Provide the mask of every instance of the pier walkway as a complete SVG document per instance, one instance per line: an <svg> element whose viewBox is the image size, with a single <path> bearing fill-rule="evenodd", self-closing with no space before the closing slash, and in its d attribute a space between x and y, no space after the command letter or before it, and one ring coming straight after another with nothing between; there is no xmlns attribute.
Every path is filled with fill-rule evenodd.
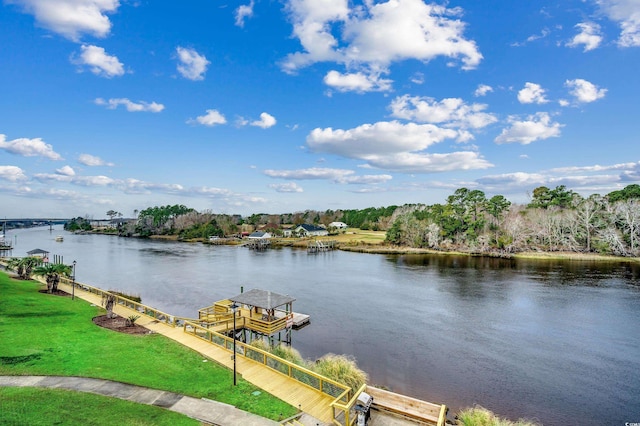
<svg viewBox="0 0 640 426"><path fill-rule="evenodd" d="M236 356L236 370L242 378L271 394L279 398L311 416L326 424L332 424L333 411L330 405L335 399L328 395L319 393L315 390L297 381L275 371L265 367L261 364L241 356ZM184 332L182 327L173 327L143 314L136 323L156 333L161 334L177 342L194 350L228 368L233 369L233 360L230 352L193 335ZM96 294L83 290L81 286L75 284L74 295L101 307L101 297ZM132 315L138 315L139 311L115 303L113 310L119 316L126 318ZM61 282L57 288L72 294L72 285Z"/></svg>

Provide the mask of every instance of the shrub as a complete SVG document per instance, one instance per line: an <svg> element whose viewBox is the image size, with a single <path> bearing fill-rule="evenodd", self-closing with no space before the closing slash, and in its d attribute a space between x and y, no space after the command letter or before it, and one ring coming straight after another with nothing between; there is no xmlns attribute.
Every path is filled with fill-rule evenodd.
<svg viewBox="0 0 640 426"><path fill-rule="evenodd" d="M368 378L366 373L358 368L354 358L344 355L327 354L317 360L313 370L317 373L350 387L355 390L367 382Z"/></svg>
<svg viewBox="0 0 640 426"><path fill-rule="evenodd" d="M140 317L140 315L130 315L127 319L126 324L128 327L132 327L135 323Z"/></svg>
<svg viewBox="0 0 640 426"><path fill-rule="evenodd" d="M514 422L505 419L501 419L489 410L479 406L475 406L475 407L463 409L456 416L458 425L463 426L538 426L539 424L535 422L521 419Z"/></svg>

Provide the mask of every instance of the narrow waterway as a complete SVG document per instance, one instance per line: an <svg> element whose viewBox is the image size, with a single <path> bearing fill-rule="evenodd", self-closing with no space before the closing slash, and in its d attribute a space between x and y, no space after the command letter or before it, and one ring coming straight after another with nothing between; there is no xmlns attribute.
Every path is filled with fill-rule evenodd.
<svg viewBox="0 0 640 426"><path fill-rule="evenodd" d="M311 315L311 324L293 334L293 345L305 358L314 359L327 353L350 354L370 376L370 383L433 402L448 404L453 412L462 407L479 404L509 418L524 417L541 421L544 425L619 425L640 420L640 267L624 262L526 261L449 256L394 256L352 253L337 251L310 255L305 250L278 249L256 252L243 247L215 246L66 233L59 229L38 228L8 232L15 244L12 254L20 257L36 247L63 257L65 263L77 262L76 280L103 288L140 294L144 303L177 315L194 316L200 308L254 287L294 296L294 311ZM55 235L64 235L64 242L55 242Z"/></svg>

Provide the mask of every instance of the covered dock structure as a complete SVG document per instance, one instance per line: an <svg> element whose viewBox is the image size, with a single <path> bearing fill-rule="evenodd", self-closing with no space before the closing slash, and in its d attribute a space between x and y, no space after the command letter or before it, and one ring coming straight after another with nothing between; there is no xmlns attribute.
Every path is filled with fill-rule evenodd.
<svg viewBox="0 0 640 426"><path fill-rule="evenodd" d="M248 343L256 339L268 339L270 345L274 345L276 340L290 345L292 329L299 328L309 323L309 315L294 313L292 305L296 299L288 295L283 295L270 291L258 289L248 291L218 302L211 306L199 310L199 321L207 325L207 327L223 334L235 333L238 340Z"/></svg>

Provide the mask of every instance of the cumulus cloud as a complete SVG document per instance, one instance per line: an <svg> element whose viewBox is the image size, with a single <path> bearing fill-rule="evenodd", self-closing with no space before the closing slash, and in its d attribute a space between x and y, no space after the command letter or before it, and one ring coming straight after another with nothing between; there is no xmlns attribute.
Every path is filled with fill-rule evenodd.
<svg viewBox="0 0 640 426"><path fill-rule="evenodd" d="M332 0L319 3L314 0L290 0L286 8L293 25L293 34L301 43L303 50L287 56L282 65L284 70L291 73L317 62L329 61L344 64L352 75L354 70L375 75L387 70L391 63L411 59L427 62L439 57L460 61L463 69L475 69L483 58L475 42L464 37L465 23L460 20L461 8L448 8L434 4L426 4L421 0L394 0L383 2L365 2L352 8L346 0ZM358 79L361 89L364 82ZM336 81L335 77L326 81ZM340 79L341 84L345 84L344 79Z"/></svg>
<svg viewBox="0 0 640 426"><path fill-rule="evenodd" d="M124 75L125 71L123 65L116 56L112 56L107 54L104 48L92 45L82 45L80 54L71 56L71 62L80 67L80 69L86 66L93 74L103 77L110 78Z"/></svg>
<svg viewBox="0 0 640 426"><path fill-rule="evenodd" d="M56 168L56 173L60 175L67 176L75 176L75 172L73 168L68 165L66 165L61 168L57 169Z"/></svg>
<svg viewBox="0 0 640 426"><path fill-rule="evenodd" d="M265 112L264 112L260 114L260 120L257 120L250 123L251 126L254 126L259 127L265 129L272 127L276 124L276 118L271 115Z"/></svg>
<svg viewBox="0 0 640 426"><path fill-rule="evenodd" d="M440 101L427 97L412 97L406 95L395 98L390 104L390 108L394 117L426 123L441 124L446 127L454 127L478 129L485 127L497 121L496 115L490 114L483 111L487 108L487 104L466 104L461 98L447 98Z"/></svg>
<svg viewBox="0 0 640 426"><path fill-rule="evenodd" d="M619 23L621 30L620 36L617 42L620 47L640 47L640 3L636 0L596 0L596 2L607 16L612 20Z"/></svg>
<svg viewBox="0 0 640 426"><path fill-rule="evenodd" d="M570 89L570 94L574 96L579 103L590 103L602 98L606 95L607 89L601 89L589 81L582 79L576 79L572 80L567 80L564 85Z"/></svg>
<svg viewBox="0 0 640 426"><path fill-rule="evenodd" d="M88 34L100 38L108 35L111 29L111 23L107 14L116 12L120 4L119 0L58 0L54 1L46 0L6 0L5 3L20 5L25 12L33 15L39 25L74 41L78 41L82 34Z"/></svg>
<svg viewBox="0 0 640 426"><path fill-rule="evenodd" d="M459 151L461 152L443 153L416 153L406 152L389 155L378 155L370 156L368 160L369 164L374 167L391 171L405 173L437 173L463 170L486 169L494 166L476 152L470 151Z"/></svg>
<svg viewBox="0 0 640 426"><path fill-rule="evenodd" d="M200 55L196 50L189 48L177 47L176 51L179 63L177 67L178 72L184 77L194 81L203 80L208 66L210 63L204 55Z"/></svg>
<svg viewBox="0 0 640 426"><path fill-rule="evenodd" d="M253 16L254 1L253 0L247 5L242 5L238 7L235 11L235 25L240 27L244 27L245 18L249 18Z"/></svg>
<svg viewBox="0 0 640 426"><path fill-rule="evenodd" d="M108 100L101 98L96 98L94 102L97 105L104 106L110 109L115 109L122 104L128 112L151 112L156 113L161 112L165 108L163 104L158 103L154 102L148 102L142 101L134 102L126 98L112 98Z"/></svg>
<svg viewBox="0 0 640 426"><path fill-rule="evenodd" d="M294 182L287 182L289 183L277 184L269 184L269 187L273 189L277 192L284 193L299 193L304 192L303 189Z"/></svg>
<svg viewBox="0 0 640 426"><path fill-rule="evenodd" d="M480 84L477 88L474 93L474 96L479 97L485 96L488 92L493 92L493 88L491 86L484 84Z"/></svg>
<svg viewBox="0 0 640 426"><path fill-rule="evenodd" d="M539 104L543 104L549 101L545 98L545 90L539 85L531 82L527 82L524 88L519 91L517 97L520 103L527 104L534 103Z"/></svg>
<svg viewBox="0 0 640 426"><path fill-rule="evenodd" d="M195 119L189 119L186 123L193 124L199 124L204 125L210 127L220 124L225 124L227 121L225 117L218 110L214 109L207 109L205 115L199 116Z"/></svg>
<svg viewBox="0 0 640 426"><path fill-rule="evenodd" d="M580 23L575 26L579 31L579 33L573 37L571 41L566 44L569 47L578 47L583 44L584 48L584 52L585 52L598 48L602 40L600 27L598 24L591 22L583 22L585 23Z"/></svg>
<svg viewBox="0 0 640 426"><path fill-rule="evenodd" d="M12 154L28 157L40 156L52 160L62 160L61 156L53 150L53 148L50 144L46 144L41 138L27 139L29 138L20 138L10 141L6 141L6 135L0 133L0 149L4 150Z"/></svg>
<svg viewBox="0 0 640 426"><path fill-rule="evenodd" d="M346 73L344 74L334 70L328 72L324 78L324 83L328 86L340 92L347 92L351 91L361 93L375 91L391 91L393 80L381 78L379 74L359 72L355 73Z"/></svg>
<svg viewBox="0 0 640 426"><path fill-rule="evenodd" d="M325 152L349 158L364 160L367 166L396 171L419 173L428 173L447 170L460 170L492 167L489 163L473 152L455 152L447 154L428 154L424 152L428 147L445 140L458 138L460 133L456 130L439 127L432 124L419 124L413 123L403 124L396 121L371 124L366 124L347 130L327 128L316 128L307 137L307 144L311 150L318 152Z"/></svg>
<svg viewBox="0 0 640 426"><path fill-rule="evenodd" d="M77 161L84 165L89 166L114 166L114 164L109 162L107 162L100 158L99 157L88 154L80 154Z"/></svg>
<svg viewBox="0 0 640 426"><path fill-rule="evenodd" d="M509 117L510 127L503 129L501 134L494 141L499 144L506 143L520 143L524 145L529 144L537 140L543 140L552 137L556 137L560 136L560 129L564 126L557 122L553 122L549 114L542 112L530 116L525 120L518 120L518 118L513 116Z"/></svg>
<svg viewBox="0 0 640 426"><path fill-rule="evenodd" d="M6 180L11 182L15 182L28 179L27 177L22 169L16 166L0 166L0 179Z"/></svg>

